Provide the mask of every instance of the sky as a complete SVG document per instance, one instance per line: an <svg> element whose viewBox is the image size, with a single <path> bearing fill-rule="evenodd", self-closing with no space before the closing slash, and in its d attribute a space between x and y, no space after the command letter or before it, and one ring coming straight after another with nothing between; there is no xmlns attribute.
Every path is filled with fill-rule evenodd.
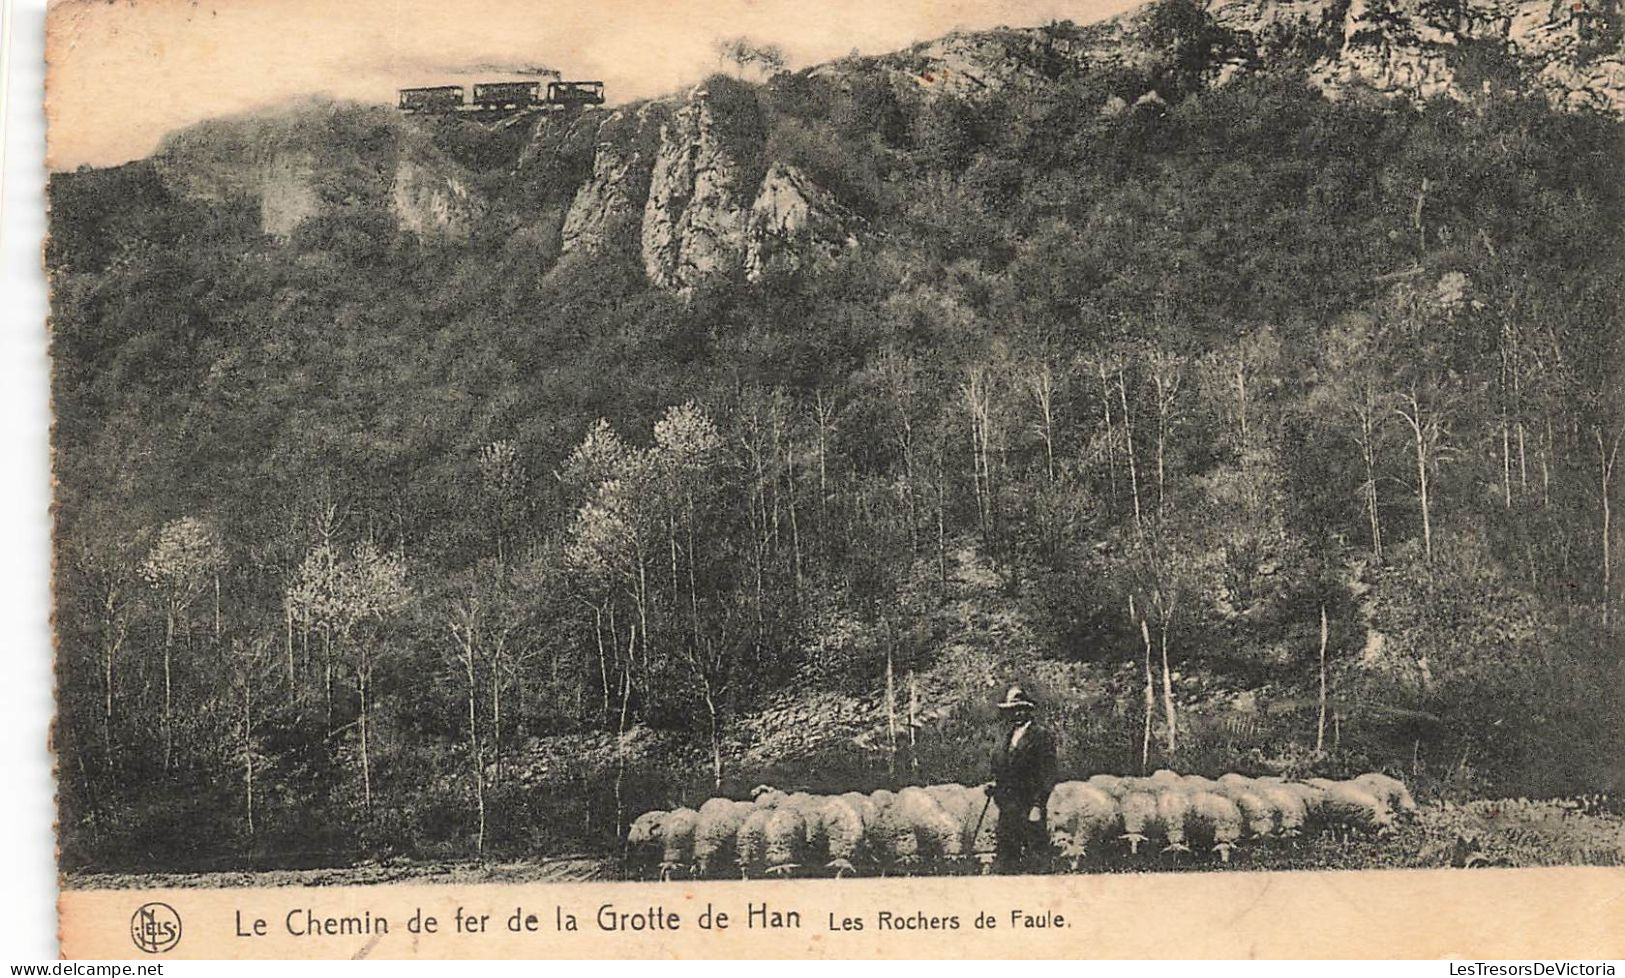
<svg viewBox="0 0 1625 978"><path fill-rule="evenodd" d="M740 35L782 47L794 69L850 54L891 51L959 29L1037 25L1062 18L1084 24L1138 5L1135 0L576 0L55 0L47 14L48 162L52 169L113 165L151 154L164 134L207 118L240 113L315 94L393 104L397 87L518 78L526 68L551 68L567 79L602 79L611 104L669 93L694 83L718 67L715 41Z"/></svg>

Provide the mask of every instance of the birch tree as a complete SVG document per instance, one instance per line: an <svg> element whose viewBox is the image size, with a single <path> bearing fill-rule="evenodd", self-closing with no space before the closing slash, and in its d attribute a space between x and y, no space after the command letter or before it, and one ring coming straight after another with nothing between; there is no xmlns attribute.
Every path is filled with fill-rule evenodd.
<svg viewBox="0 0 1625 978"><path fill-rule="evenodd" d="M1438 465L1453 453L1447 423L1449 410L1442 392L1426 390L1420 381L1413 381L1408 389L1396 396L1394 414L1404 421L1410 432L1416 478L1415 486L1422 527L1425 558L1431 561L1433 554L1433 532L1432 517L1435 500L1434 487Z"/></svg>
<svg viewBox="0 0 1625 978"><path fill-rule="evenodd" d="M1383 560L1385 537L1382 515L1381 486L1381 450L1386 426L1393 420L1392 396L1387 389L1387 380L1383 374L1370 321L1344 323L1329 333L1325 349L1325 375L1311 396L1310 404L1342 422L1359 451L1363 479L1355 489L1367 522L1372 557L1379 563Z"/></svg>
<svg viewBox="0 0 1625 978"><path fill-rule="evenodd" d="M142 576L157 594L164 618L162 653L163 691L161 725L163 769L167 771L172 767L174 740L173 666L177 632L189 632L189 611L218 572L222 559L221 545L213 527L198 518L187 516L172 521L163 527L141 566Z"/></svg>
<svg viewBox="0 0 1625 978"><path fill-rule="evenodd" d="M292 613L322 632L326 653L324 666L329 731L333 723L333 684L337 661L347 654L355 655L355 675L359 704L357 719L364 809L370 812L372 801L370 750L370 709L374 693L372 683L380 631L391 619L405 609L413 598L405 559L400 553L382 550L370 542L362 542L347 559L326 542L313 547L286 592L285 600Z"/></svg>
<svg viewBox="0 0 1625 978"><path fill-rule="evenodd" d="M262 635L246 639L240 638L232 640L230 652L230 681L237 704L236 742L232 757L242 774L243 819L248 843L252 848L257 829L257 800L259 796L256 777L269 763L257 727L262 718L267 687L272 685L278 671L271 641Z"/></svg>
<svg viewBox="0 0 1625 978"><path fill-rule="evenodd" d="M889 354L881 359L877 372L884 395L889 403L893 420L893 440L903 467L901 488L908 525L908 537L911 556L917 559L919 551L918 530L919 525L916 453L917 399L919 386L918 369L913 360Z"/></svg>
<svg viewBox="0 0 1625 978"><path fill-rule="evenodd" d="M464 680L465 700L467 716L467 754L475 804L476 830L476 855L483 857L487 826L484 761L479 732L478 715L479 688L477 668L485 621L485 609L482 597L477 588L464 587L452 596L446 612L447 624L453 643L454 654Z"/></svg>
<svg viewBox="0 0 1625 978"><path fill-rule="evenodd" d="M1057 404L1058 382L1055 372L1047 362L1040 361L1027 365L1023 373L1023 381L1027 394L1031 398L1034 417L1032 428L1044 448L1045 472L1047 482L1054 483L1057 478L1056 454Z"/></svg>
<svg viewBox="0 0 1625 978"><path fill-rule="evenodd" d="M1157 508L1159 515L1165 511L1167 490L1167 461L1168 443L1181 414L1181 394L1186 366L1185 358L1167 351L1153 350L1146 358L1149 377L1152 385L1157 422L1155 442L1155 453L1157 488Z"/></svg>
<svg viewBox="0 0 1625 978"><path fill-rule="evenodd" d="M675 585L680 562L684 569L690 641L699 642L701 626L696 542L700 517L707 500L715 486L709 477L724 444L716 424L691 401L668 409L654 427L655 459L669 506L668 525L668 545L672 563L672 577ZM673 596L677 598L677 589L674 585Z"/></svg>
<svg viewBox="0 0 1625 978"><path fill-rule="evenodd" d="M104 760L110 773L118 768L114 729L116 720L117 673L135 617L138 582L135 563L122 545L109 544L106 552L89 546L75 547L70 558L81 584L80 592L85 598L81 613L87 623L94 627L94 643L100 684L98 710Z"/></svg>
<svg viewBox="0 0 1625 978"><path fill-rule="evenodd" d="M339 632L347 640L354 639L357 689L359 698L358 726L363 782L364 807L370 812L372 802L372 788L369 739L374 670L378 651L376 646L382 626L406 608L413 598L405 559L401 554L382 550L369 542L356 547L345 577Z"/></svg>
<svg viewBox="0 0 1625 978"><path fill-rule="evenodd" d="M1602 624L1606 628L1610 622L1610 610L1613 602L1612 569L1612 531L1611 508L1612 476L1621 442L1625 437L1625 427L1620 428L1610 439L1605 434L1601 425L1593 428L1598 460L1601 550L1600 561L1600 571L1602 606L1601 615Z"/></svg>

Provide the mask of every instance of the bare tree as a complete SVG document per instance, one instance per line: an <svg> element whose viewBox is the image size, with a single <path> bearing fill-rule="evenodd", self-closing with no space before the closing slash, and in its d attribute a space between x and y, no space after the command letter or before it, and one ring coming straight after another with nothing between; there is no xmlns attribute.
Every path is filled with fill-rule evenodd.
<svg viewBox="0 0 1625 978"><path fill-rule="evenodd" d="M1368 524L1372 557L1380 564L1384 553L1384 532L1381 511L1380 482L1380 454L1385 424L1392 416L1392 396L1388 393L1377 354L1375 338L1369 322L1345 323L1330 332L1326 345L1326 373L1311 402L1325 405L1331 413L1345 420L1360 453L1363 478L1357 490Z"/></svg>
<svg viewBox="0 0 1625 978"><path fill-rule="evenodd" d="M313 623L321 630L327 650L326 674L329 726L331 730L333 669L336 658L350 652L356 656L355 675L359 701L358 726L364 809L371 811L370 710L375 662L373 632L406 608L414 596L407 582L407 563L400 553L385 551L365 541L346 560L329 544L318 544L307 556L285 594L285 603L301 619Z"/></svg>
<svg viewBox="0 0 1625 978"><path fill-rule="evenodd" d="M1000 519L995 454L1001 446L994 369L986 364L968 367L960 391L963 409L970 424L973 485L978 506L978 523L989 549L996 555L1000 552Z"/></svg>
<svg viewBox="0 0 1625 978"><path fill-rule="evenodd" d="M1185 359L1175 354L1159 350L1151 352L1147 359L1148 370L1154 391L1154 405L1157 413L1156 446L1157 504L1159 514L1166 510L1166 460L1168 440L1179 417L1180 395L1185 369Z"/></svg>
<svg viewBox="0 0 1625 978"><path fill-rule="evenodd" d="M1323 603L1320 609L1320 635L1318 664L1319 686L1317 725L1315 750L1317 754L1322 753L1324 749L1328 697L1327 666L1328 623L1325 605Z"/></svg>
<svg viewBox="0 0 1625 978"><path fill-rule="evenodd" d="M1411 431L1417 480L1416 489L1422 524L1425 557L1431 561L1433 553L1432 539L1433 477L1438 465L1453 452L1447 441L1448 433L1446 425L1447 410L1438 390L1431 395L1423 391L1419 382L1413 381L1409 389L1398 396L1394 413L1405 422Z"/></svg>
<svg viewBox="0 0 1625 978"><path fill-rule="evenodd" d="M486 814L484 760L480 739L477 712L478 699L477 664L485 620L484 600L477 588L467 588L453 597L447 610L447 622L465 682L468 723L467 736L470 773L474 788L476 815L476 854L482 858L487 827Z"/></svg>
<svg viewBox="0 0 1625 978"><path fill-rule="evenodd" d="M85 618L96 623L95 641L98 671L101 683L100 722L104 760L110 772L117 767L114 731L117 682L115 671L127 643L135 610L134 567L124 548L115 544L107 552L88 546L75 547L71 554L72 567L83 582L83 591L90 599Z"/></svg>
<svg viewBox="0 0 1625 978"><path fill-rule="evenodd" d="M915 449L917 369L912 360L894 355L887 355L881 359L877 371L881 385L893 409L895 427L894 438L903 466L902 492L908 523L908 535L911 557L918 558L918 515Z"/></svg>
<svg viewBox="0 0 1625 978"><path fill-rule="evenodd" d="M783 49L775 44L758 42L744 35L727 38L719 38L713 45L720 61L731 62L742 72L755 68L767 76L778 74L785 70L788 62Z"/></svg>
<svg viewBox="0 0 1625 978"><path fill-rule="evenodd" d="M1601 508L1601 550L1602 624L1606 627L1610 622L1610 610L1613 603L1611 541L1612 536L1611 513L1611 481L1621 440L1625 438L1625 426L1608 441L1600 425L1592 430L1598 451L1599 473L1599 493Z"/></svg>
<svg viewBox="0 0 1625 978"><path fill-rule="evenodd" d="M1139 481L1139 476L1134 439L1134 415L1130 408L1125 366L1119 365L1116 375L1116 385L1122 416L1122 425L1124 433L1125 454L1130 480L1131 495L1133 506L1134 524L1137 532L1143 531L1144 520Z"/></svg>
<svg viewBox="0 0 1625 978"><path fill-rule="evenodd" d="M268 762L256 731L259 706L263 698L263 687L269 683L276 670L271 640L262 636L247 639L237 639L232 642L230 660L231 680L240 710L237 726L238 738L233 758L242 768L243 814L248 842L251 847L256 833L256 775Z"/></svg>
<svg viewBox="0 0 1625 978"><path fill-rule="evenodd" d="M1110 509L1115 513L1117 506L1117 496L1116 427L1114 423L1113 410L1114 392L1108 378L1116 371L1109 364L1107 358L1102 357L1092 362L1099 382L1099 391L1104 427L1104 439L1105 457L1107 465L1108 491L1107 501Z"/></svg>
<svg viewBox="0 0 1625 978"><path fill-rule="evenodd" d="M816 461L818 485L819 532L821 538L829 534L827 509L830 496L828 477L828 462L830 455L830 442L838 429L842 410L835 396L822 388L815 390L813 404L816 440Z"/></svg>
<svg viewBox="0 0 1625 978"><path fill-rule="evenodd" d="M1034 430L1042 442L1045 452L1045 469L1047 480L1051 483L1056 482L1057 474L1055 445L1057 417L1056 408L1057 384L1055 373L1049 364L1044 362L1036 362L1028 365L1023 377L1027 392L1032 399L1035 412Z"/></svg>
<svg viewBox="0 0 1625 978"><path fill-rule="evenodd" d="M189 610L217 573L222 560L221 545L213 527L196 517L181 517L165 525L142 565L142 575L158 594L164 616L164 640L162 648L162 665L164 688L161 722L164 770L171 768L173 751L173 658L177 631L187 627Z"/></svg>
<svg viewBox="0 0 1625 978"><path fill-rule="evenodd" d="M662 493L673 505L668 521L669 543L675 568L676 558L680 551L685 565L691 640L698 641L701 627L700 619L696 540L702 502L710 493L709 475L723 446L723 441L715 423L691 401L669 409L655 427L655 464L663 483Z"/></svg>
<svg viewBox="0 0 1625 978"><path fill-rule="evenodd" d="M372 799L371 771L369 741L372 681L376 659L373 653L374 640L372 634L355 635L358 629L369 626L381 626L390 618L404 610L412 599L412 592L407 582L407 564L400 554L380 550L368 542L356 547L347 575L346 604L339 633L348 639L354 635L357 659L356 676L359 699L358 728L363 780L364 806L370 811Z"/></svg>

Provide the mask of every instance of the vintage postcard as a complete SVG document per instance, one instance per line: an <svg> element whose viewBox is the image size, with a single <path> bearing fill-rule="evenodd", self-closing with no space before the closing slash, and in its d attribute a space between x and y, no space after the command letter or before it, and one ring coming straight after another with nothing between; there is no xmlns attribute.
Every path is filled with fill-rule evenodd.
<svg viewBox="0 0 1625 978"><path fill-rule="evenodd" d="M1625 431L1625 19L1618 0L618 1L583 6L511 0L57 0L48 13L49 205L61 950L68 957L1625 957L1625 533L1615 512Z"/></svg>

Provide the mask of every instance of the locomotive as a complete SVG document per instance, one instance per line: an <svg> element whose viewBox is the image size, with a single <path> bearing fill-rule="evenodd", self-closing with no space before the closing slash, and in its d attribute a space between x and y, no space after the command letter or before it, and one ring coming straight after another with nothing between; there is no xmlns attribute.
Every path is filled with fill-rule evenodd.
<svg viewBox="0 0 1625 978"><path fill-rule="evenodd" d="M605 102L603 81L555 81L548 84L547 95L547 103L569 107L585 105L598 105Z"/></svg>
<svg viewBox="0 0 1625 978"><path fill-rule="evenodd" d="M472 86L472 100L466 101L463 86L439 86L400 89L398 106L401 111L409 113L480 112L509 111L527 108L560 109L578 109L584 106L604 104L605 99L603 81L553 81L548 83L544 97L540 82L499 82L479 83Z"/></svg>

